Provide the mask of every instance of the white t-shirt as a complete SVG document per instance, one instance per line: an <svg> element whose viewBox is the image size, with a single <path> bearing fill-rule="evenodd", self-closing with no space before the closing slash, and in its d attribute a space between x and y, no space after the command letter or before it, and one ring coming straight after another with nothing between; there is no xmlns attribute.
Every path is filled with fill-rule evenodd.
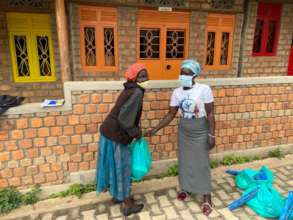
<svg viewBox="0 0 293 220"><path fill-rule="evenodd" d="M170 106L175 107L179 107L179 112L181 117L186 118L197 118L206 117L205 105L203 104L208 103L212 103L214 100L211 88L207 85L203 84L195 83L191 89L185 90L184 90L182 86L174 90L171 99Z"/></svg>

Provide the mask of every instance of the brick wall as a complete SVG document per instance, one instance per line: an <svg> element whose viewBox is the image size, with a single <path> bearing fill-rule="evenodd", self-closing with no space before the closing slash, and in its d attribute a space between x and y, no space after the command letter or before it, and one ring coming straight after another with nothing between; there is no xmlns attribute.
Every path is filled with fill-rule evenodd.
<svg viewBox="0 0 293 220"><path fill-rule="evenodd" d="M28 104L10 110L7 115L0 116L0 187L11 185L23 187L38 183L46 185L69 182L70 172L83 171L96 168L96 161L97 143L99 139L98 127L112 107L119 94L121 82L112 82L108 84L101 82L69 82L69 87L74 88L69 91L65 84L66 104L72 110L50 110L43 112L34 112L31 106L34 104ZM281 79L283 83L278 83L278 79L273 78L267 79L265 84L258 79L229 79L203 80L202 83L211 84L215 98L216 126L217 145L212 153L271 146L283 144L293 144L293 85L292 78ZM168 81L147 91L145 97L142 125L145 129L155 126L167 111L171 92L176 84L172 81ZM171 124L162 130L155 136L150 138L150 146L154 160L160 160L172 158L176 158L177 120L174 120Z"/></svg>
<svg viewBox="0 0 293 220"><path fill-rule="evenodd" d="M14 83L12 70L11 65L7 26L6 21L6 15L4 12L0 12L0 82L0 94L18 95L26 97L26 102L38 102L46 98L58 98L63 97L63 93L62 84L60 78L60 67L58 45L56 29L55 16L52 15L52 32L53 37L52 41L53 43L54 57L56 80L56 82L44 83Z"/></svg>
<svg viewBox="0 0 293 220"><path fill-rule="evenodd" d="M242 71L241 75L246 77L247 76L259 76L282 75L287 75L289 53L290 51L293 33L293 25L292 27L293 19L293 4L283 4L282 10L280 30L276 56L252 56L252 52L254 35L256 22L257 10L257 2L252 0L249 4L247 20L247 25L245 33L244 46L242 64Z"/></svg>

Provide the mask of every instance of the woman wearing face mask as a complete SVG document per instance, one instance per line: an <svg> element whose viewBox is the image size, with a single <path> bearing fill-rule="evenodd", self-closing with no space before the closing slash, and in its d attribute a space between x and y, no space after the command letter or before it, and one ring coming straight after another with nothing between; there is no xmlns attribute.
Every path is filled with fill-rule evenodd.
<svg viewBox="0 0 293 220"><path fill-rule="evenodd" d="M144 206L143 204L136 204L134 200L130 197L131 185L131 158L129 145L133 139L139 139L142 134L141 129L139 126L142 110L144 92L144 88L148 80L148 74L146 68L143 64L136 63L130 66L125 73L125 77L127 81L124 85L124 89L121 93L116 102L115 105L100 127L100 134L101 132L97 163L97 193L108 190L113 198L113 202L118 203L124 202L124 206L122 211L125 216L140 212Z"/></svg>
<svg viewBox="0 0 293 220"><path fill-rule="evenodd" d="M214 101L212 92L209 86L203 84L195 83L194 79L200 74L201 70L199 63L194 60L185 60L181 65L181 72L179 78L181 86L173 91L170 104L169 111L165 117L161 120L157 126L146 133L146 136L151 136L170 123L175 117L179 109L180 116L178 134L178 151L179 173L179 183L182 191L178 193L177 199L185 201L188 193L198 194L203 195L203 199L202 210L205 215L209 215L212 211L211 192L211 177L209 161L209 150L215 146L215 131L214 108Z"/></svg>

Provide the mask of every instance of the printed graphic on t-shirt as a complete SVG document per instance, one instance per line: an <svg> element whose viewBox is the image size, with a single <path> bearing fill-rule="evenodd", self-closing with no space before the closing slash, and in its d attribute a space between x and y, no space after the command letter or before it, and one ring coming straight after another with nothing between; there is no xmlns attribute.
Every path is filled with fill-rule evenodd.
<svg viewBox="0 0 293 220"><path fill-rule="evenodd" d="M199 116L199 109L195 101L195 100L187 98L188 99L184 99L180 102L179 107L181 111L181 116L184 118L198 118Z"/></svg>

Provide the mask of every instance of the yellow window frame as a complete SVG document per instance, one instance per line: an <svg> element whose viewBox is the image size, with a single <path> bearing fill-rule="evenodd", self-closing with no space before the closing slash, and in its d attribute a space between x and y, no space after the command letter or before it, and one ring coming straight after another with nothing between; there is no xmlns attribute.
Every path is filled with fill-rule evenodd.
<svg viewBox="0 0 293 220"><path fill-rule="evenodd" d="M14 81L22 83L29 82L48 82L55 81L55 74L54 59L52 41L52 34L50 25L49 21L50 21L49 15L45 14L39 14L17 13L8 13L7 15L9 35L9 42L13 73ZM19 35L26 36L27 51L28 59L29 66L30 76L25 77L19 76L18 68L16 51L14 37L15 35ZM50 62L51 76L40 76L40 66L39 61L37 40L37 36L44 36L48 37L49 57ZM21 19L25 19L27 21L22 24L18 24ZM39 21L38 25L34 25L36 21Z"/></svg>

